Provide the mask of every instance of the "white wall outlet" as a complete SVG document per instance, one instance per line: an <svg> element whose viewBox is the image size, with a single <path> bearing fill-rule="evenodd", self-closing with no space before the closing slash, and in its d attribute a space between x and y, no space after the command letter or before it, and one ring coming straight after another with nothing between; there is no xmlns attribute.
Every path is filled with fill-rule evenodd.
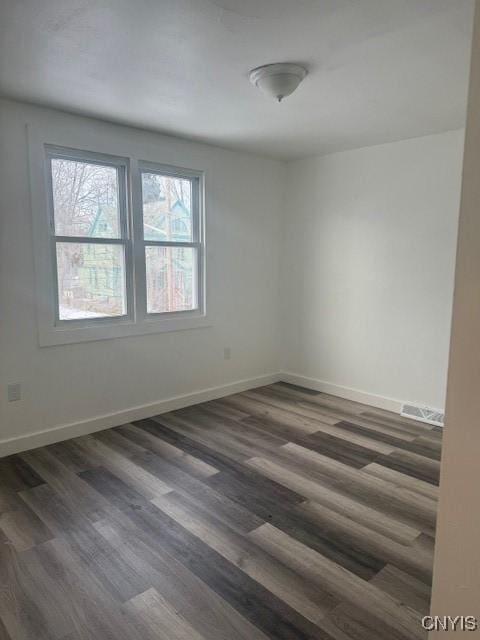
<svg viewBox="0 0 480 640"><path fill-rule="evenodd" d="M21 400L21 383L17 382L19 383L12 383L8 385L7 390L8 401L11 402L17 401Z"/></svg>
<svg viewBox="0 0 480 640"><path fill-rule="evenodd" d="M230 360L231 358L231 351L230 347L225 347L224 350L224 359L226 360Z"/></svg>

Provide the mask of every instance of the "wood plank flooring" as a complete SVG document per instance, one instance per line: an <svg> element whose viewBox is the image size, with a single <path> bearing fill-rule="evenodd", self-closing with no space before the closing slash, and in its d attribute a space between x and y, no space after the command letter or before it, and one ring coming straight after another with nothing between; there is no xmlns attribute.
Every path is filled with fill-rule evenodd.
<svg viewBox="0 0 480 640"><path fill-rule="evenodd" d="M279 383L0 460L0 640L409 640L426 637L419 621L429 608L441 439L441 432L431 427L352 402Z"/></svg>

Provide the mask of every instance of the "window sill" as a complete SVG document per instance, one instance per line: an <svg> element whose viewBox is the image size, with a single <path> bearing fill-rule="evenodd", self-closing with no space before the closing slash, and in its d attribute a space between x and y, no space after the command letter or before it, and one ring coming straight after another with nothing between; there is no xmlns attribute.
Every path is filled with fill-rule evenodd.
<svg viewBox="0 0 480 640"><path fill-rule="evenodd" d="M136 323L129 321L98 325L86 325L73 327L61 326L44 329L39 328L39 346L44 347L112 339L131 336L136 336L211 327L213 325L206 315L191 316L185 317L159 318L148 319Z"/></svg>

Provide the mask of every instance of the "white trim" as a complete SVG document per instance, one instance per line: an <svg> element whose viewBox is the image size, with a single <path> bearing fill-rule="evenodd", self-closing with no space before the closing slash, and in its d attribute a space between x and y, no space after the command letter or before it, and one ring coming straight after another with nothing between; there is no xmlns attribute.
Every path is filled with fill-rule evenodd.
<svg viewBox="0 0 480 640"><path fill-rule="evenodd" d="M41 347L79 343L133 336L154 334L213 327L212 322L207 316L199 315L186 315L191 312L178 312L185 315L180 316L176 314L163 314L168 316L159 320L147 318L142 322L135 323L121 318L102 327L98 324L92 326L68 327L64 329L60 326L51 331L49 330L43 331L39 327L40 343Z"/></svg>
<svg viewBox="0 0 480 640"><path fill-rule="evenodd" d="M363 404L400 414L403 401L332 383L290 372L280 372L267 374L172 397L152 403L136 406L120 411L102 415L82 421L61 425L18 437L0 440L0 457L39 447L121 425L133 421L150 417L189 406L281 381L329 394Z"/></svg>
<svg viewBox="0 0 480 640"><path fill-rule="evenodd" d="M266 374L257 377L245 379L195 392L183 394L155 402L133 407L120 411L99 416L86 420L62 425L18 437L0 440L0 457L39 447L121 425L133 421L151 417L159 414L219 398L276 382L281 378L278 374Z"/></svg>
<svg viewBox="0 0 480 640"><path fill-rule="evenodd" d="M138 228L138 234L136 243L136 249L141 256L146 270L146 263L145 252L147 246L189 247L196 250L196 263L193 277L196 284L195 289L196 304L192 310L178 312L179 317L193 314L198 317L206 317L205 275L206 271L205 230L205 172L161 163L155 163L138 159L135 166L138 173L138 183L132 191L134 220L142 220L141 224ZM142 173L151 173L163 176L170 176L182 178L189 181L191 185L192 242L156 241L144 239ZM142 314L142 318L157 322L162 322L167 313L148 312L146 294L146 275L145 271L142 275L144 289L141 302L141 309L137 310Z"/></svg>
<svg viewBox="0 0 480 640"><path fill-rule="evenodd" d="M27 124L27 137L35 267L35 283L38 341L41 347L157 333L186 330L213 326L206 314L205 184L205 172L201 169L191 169L141 160L131 152L118 154L110 153L111 149L98 149L84 141L80 146L74 134L48 131L48 127L38 127ZM127 315L106 318L59 321L57 317L57 296L55 258L55 249L56 240L52 243L51 208L49 185L51 178L46 161L54 155L115 166L122 169L123 177L119 182L124 197L120 197L123 237L112 241L125 247L125 262ZM176 175L190 179L192 183L192 213L195 225L194 245L197 251L196 282L197 308L191 310L165 313L146 314L145 244L143 238L143 216L141 188L141 170L149 170L160 170L163 174ZM112 239L94 239L96 243L109 244Z"/></svg>
<svg viewBox="0 0 480 640"><path fill-rule="evenodd" d="M371 393L364 391L332 383L290 372L281 372L278 377L282 381L336 396L363 404L379 408L399 414L403 405L403 401L396 399Z"/></svg>

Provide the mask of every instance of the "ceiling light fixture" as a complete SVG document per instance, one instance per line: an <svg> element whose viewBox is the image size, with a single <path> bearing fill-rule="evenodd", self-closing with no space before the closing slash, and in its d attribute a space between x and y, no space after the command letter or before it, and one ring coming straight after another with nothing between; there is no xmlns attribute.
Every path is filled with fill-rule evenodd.
<svg viewBox="0 0 480 640"><path fill-rule="evenodd" d="M307 70L303 67L299 65L291 63L277 63L260 66L250 71L249 78L251 83L266 93L276 98L280 102L285 97L293 93L307 74Z"/></svg>

